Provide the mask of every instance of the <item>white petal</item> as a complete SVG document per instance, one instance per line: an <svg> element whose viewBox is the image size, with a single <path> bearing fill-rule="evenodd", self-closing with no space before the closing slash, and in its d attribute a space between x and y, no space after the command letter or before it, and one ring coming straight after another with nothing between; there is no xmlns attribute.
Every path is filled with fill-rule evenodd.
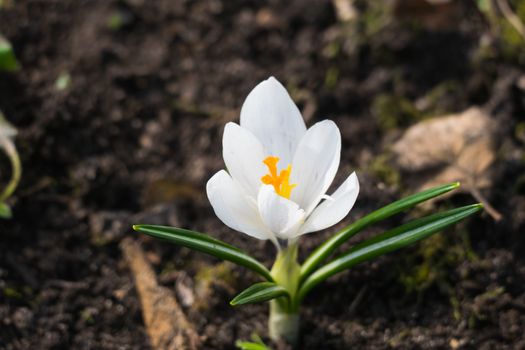
<svg viewBox="0 0 525 350"><path fill-rule="evenodd" d="M339 165L341 148L341 137L339 129L333 121L329 120L325 120L314 125L309 129L301 140L297 149L293 162L291 176L291 183L298 185L292 190L291 199L304 209L308 216L325 194L333 180L337 171Z"/></svg>
<svg viewBox="0 0 525 350"><path fill-rule="evenodd" d="M255 199L262 184L261 177L268 173L263 161L265 157L263 146L261 144L251 132L232 122L226 124L223 136L223 157L229 173L243 188L246 193Z"/></svg>
<svg viewBox="0 0 525 350"><path fill-rule="evenodd" d="M218 218L226 225L235 230L262 240L270 239L274 239L273 235L269 231L265 226L260 218L255 200L250 200L250 197L246 196L239 186L234 181L226 171L222 170L213 175L207 183L207 192L208 198Z"/></svg>
<svg viewBox="0 0 525 350"><path fill-rule="evenodd" d="M258 205L260 214L263 221L266 225L278 238L285 239L292 238L298 234L298 229L303 222L304 216L304 211L295 203L283 197L279 196L271 185L264 185L260 190L258 197Z"/></svg>
<svg viewBox="0 0 525 350"><path fill-rule="evenodd" d="M337 223L347 216L354 205L359 192L359 184L357 176L354 171L333 194L315 209L300 230L301 234L323 230Z"/></svg>
<svg viewBox="0 0 525 350"><path fill-rule="evenodd" d="M258 84L250 93L247 97L241 109L240 121L240 125L253 133L259 140L265 148L267 155L278 156L281 160L280 165L284 167L291 163L294 154L301 137L306 133L306 127L301 114L286 90L274 77L270 78Z"/></svg>

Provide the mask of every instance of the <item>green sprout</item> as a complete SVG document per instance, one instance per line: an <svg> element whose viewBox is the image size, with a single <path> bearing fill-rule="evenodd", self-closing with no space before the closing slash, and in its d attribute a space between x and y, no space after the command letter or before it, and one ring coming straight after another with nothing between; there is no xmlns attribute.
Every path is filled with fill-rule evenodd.
<svg viewBox="0 0 525 350"><path fill-rule="evenodd" d="M252 334L251 337L251 341L245 341L239 340L235 343L236 347L242 350L271 350L271 348L267 346L257 334Z"/></svg>
<svg viewBox="0 0 525 350"><path fill-rule="evenodd" d="M19 156L13 140L17 133L17 131L5 118L1 111L0 113L0 148L5 152L11 163L12 170L10 180L0 194L0 218L10 218L12 214L10 207L6 202L9 197L13 194L20 180L22 168Z"/></svg>
<svg viewBox="0 0 525 350"><path fill-rule="evenodd" d="M9 41L0 35L0 71L10 72L14 72L18 70L20 66L16 58L12 47Z"/></svg>

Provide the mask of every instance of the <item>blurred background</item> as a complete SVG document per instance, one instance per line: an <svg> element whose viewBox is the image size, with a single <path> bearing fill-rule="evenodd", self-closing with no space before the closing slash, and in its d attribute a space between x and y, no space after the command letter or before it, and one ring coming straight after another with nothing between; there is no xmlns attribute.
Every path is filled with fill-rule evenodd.
<svg viewBox="0 0 525 350"><path fill-rule="evenodd" d="M419 215L481 200L487 209L484 213L411 248L358 266L314 291L304 305L301 349L525 349L525 45L525 0L319 0L315 1L53 0L0 0L0 33L11 57L0 61L0 111L19 130L15 140L24 169L19 187L9 201L13 218L0 221L0 349L127 349L170 348L173 338L181 341L178 348L233 349L236 339L247 339L254 332L266 338L267 305L231 308L227 301L257 278L241 268L131 232L133 222L172 225L200 230L244 249L269 265L275 256L274 247L228 229L214 215L205 195L205 181L223 166L221 144L223 125L238 120L240 107L251 88L272 74L286 86L309 125L328 117L341 128L343 142L342 158L336 186L349 172L356 169L362 188L354 209L340 227L400 197L440 183L460 181L464 184L457 194L401 215L354 238L351 244ZM336 228L301 239L301 258L334 232ZM8 182L11 166L3 155L0 161L0 183ZM180 337L181 323L200 337L196 345ZM165 328L174 335L166 344L159 333ZM141 283L154 283L154 292L146 292ZM163 315L156 322L163 326L152 327L151 315ZM145 270L150 274L147 282L135 277Z"/></svg>

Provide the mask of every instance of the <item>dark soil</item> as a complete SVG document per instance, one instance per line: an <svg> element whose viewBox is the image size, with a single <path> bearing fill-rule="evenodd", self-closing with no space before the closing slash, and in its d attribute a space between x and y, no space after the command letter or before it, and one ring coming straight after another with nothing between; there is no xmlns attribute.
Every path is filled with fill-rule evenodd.
<svg viewBox="0 0 525 350"><path fill-rule="evenodd" d="M357 267L330 280L311 294L303 306L302 349L525 349L525 188L524 135L519 126L525 112L525 71L521 60L498 51L505 43L489 35L490 27L468 0L455 10L459 20L432 28L398 19L372 30L366 21L354 26L339 23L330 1L296 1L289 3L253 1L91 0L15 0L11 7L0 9L0 32L10 40L24 69L15 74L0 74L0 109L20 131L17 141L24 169L21 185L12 200L14 219L0 222L0 349L139 349L150 348L133 279L119 249L119 241L134 234L129 225L138 222L179 226L199 230L241 247L269 265L274 255L274 246L228 230L215 216L205 196L205 183L214 172L222 168L221 149L222 125L237 119L245 95L260 81L273 74L287 86L310 124L328 117L335 120L344 135L340 177L356 168L362 186L358 202L347 223L411 191L413 185L402 177L399 183L388 181L370 165L412 120L399 120L396 129L386 129L376 115L374 102L380 94L416 101L443 84L457 87L441 95L430 112L459 112L474 104L485 106L504 128L491 189L483 192L505 218L497 224L486 213L457 226L425 245L420 245ZM204 349L233 349L236 339L248 339L253 331L266 338L266 305L231 308L227 301L257 279L240 268L227 265L234 286L214 282L204 305L184 309L204 339ZM137 235L158 272L160 280L181 298L181 285L193 289L203 271L218 263L216 259ZM306 236L301 243L302 257L335 230ZM475 201L465 194L440 202L438 209ZM361 235L356 241L403 221L400 216ZM72 82L64 89L57 88L57 79L68 73ZM492 53L483 55L479 45L488 36ZM358 1L358 7L366 12L366 1ZM9 165L2 159L1 170ZM433 253L424 252L431 245Z"/></svg>

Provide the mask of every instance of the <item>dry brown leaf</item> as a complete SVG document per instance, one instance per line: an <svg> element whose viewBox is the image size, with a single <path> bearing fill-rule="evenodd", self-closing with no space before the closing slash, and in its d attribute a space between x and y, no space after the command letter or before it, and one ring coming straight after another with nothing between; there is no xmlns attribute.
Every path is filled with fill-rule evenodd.
<svg viewBox="0 0 525 350"><path fill-rule="evenodd" d="M134 277L142 308L143 316L147 332L149 336L154 349L164 350L166 349L179 350L183 349L192 350L200 348L200 339L193 326L186 318L181 308L172 294L168 289L159 285L154 272L147 260L141 247L131 239L127 238L120 245L126 260L129 265Z"/></svg>
<svg viewBox="0 0 525 350"><path fill-rule="evenodd" d="M484 203L495 219L499 220L501 216L488 204L478 190L492 186L490 167L495 160L494 144L497 124L483 111L477 107L472 107L461 113L435 118L421 122L409 128L399 140L394 144L393 149L396 164L401 170L417 174L419 181L419 190L451 182L458 181L463 183L463 188L469 191L479 200Z"/></svg>

